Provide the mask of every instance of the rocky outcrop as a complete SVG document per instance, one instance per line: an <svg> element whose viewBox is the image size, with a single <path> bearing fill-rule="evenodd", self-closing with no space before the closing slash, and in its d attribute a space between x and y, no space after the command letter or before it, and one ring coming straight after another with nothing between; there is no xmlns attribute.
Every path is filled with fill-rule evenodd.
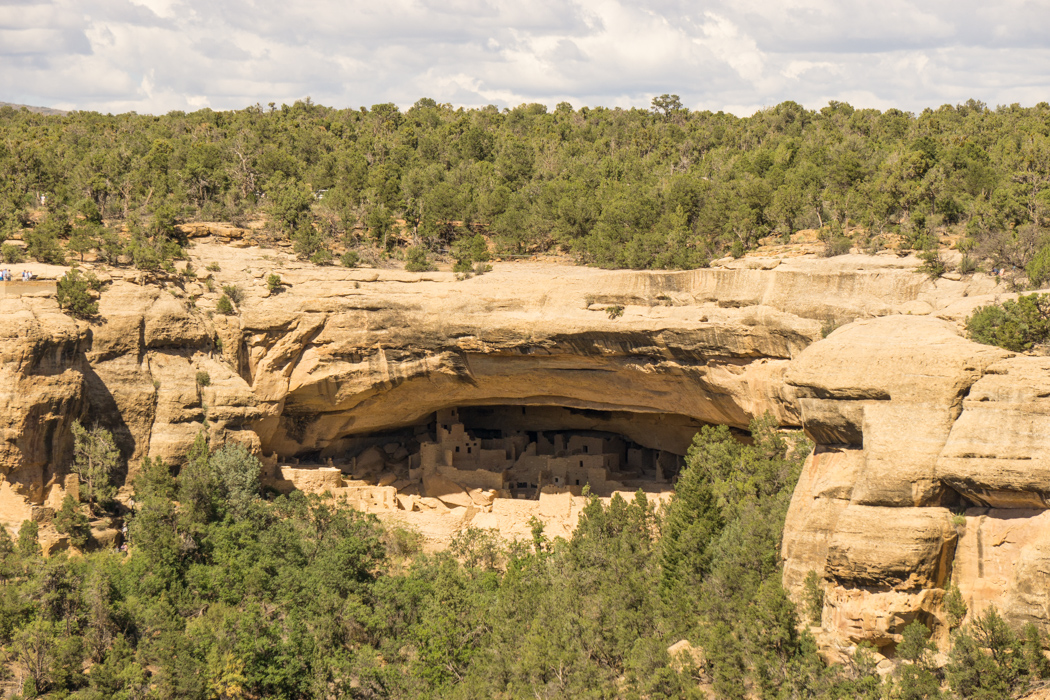
<svg viewBox="0 0 1050 700"><path fill-rule="evenodd" d="M40 307L34 299L2 299L5 311L0 328L0 432L0 473L5 474L0 484L0 523L12 527L33 516L34 506L43 505L51 496L52 489L62 490L63 467L72 453L71 422L83 414L84 408L86 364L83 351L86 334L78 325L54 308Z"/></svg>
<svg viewBox="0 0 1050 700"><path fill-rule="evenodd" d="M972 615L993 604L1017 625L1030 621L1050 630L1046 500L1050 454L1047 450L1047 398L1050 394L1050 365L1044 357L1019 356L964 340L956 324L930 317L896 316L855 322L808 348L796 358L786 376L799 398L806 432L819 444L806 463L788 515L783 545L785 585L801 600L807 574L815 571L825 592L821 623L822 645L831 655L862 641L872 642L890 655L905 625L917 619L932 628L939 642L946 643L948 630L942 602L948 584L957 584Z"/></svg>
<svg viewBox="0 0 1050 700"><path fill-rule="evenodd" d="M1018 356L991 365L966 395L963 413L954 424L949 437L937 459L938 476L971 503L1001 509L1047 508L1050 497L1050 358Z"/></svg>

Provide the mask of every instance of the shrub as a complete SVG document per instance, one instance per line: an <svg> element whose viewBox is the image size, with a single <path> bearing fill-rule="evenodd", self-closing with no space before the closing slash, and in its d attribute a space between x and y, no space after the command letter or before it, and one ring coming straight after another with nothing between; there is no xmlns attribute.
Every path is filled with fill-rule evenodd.
<svg viewBox="0 0 1050 700"><path fill-rule="evenodd" d="M201 388L210 386L211 382L210 376L208 372L203 370L201 370L196 373L196 384L198 388Z"/></svg>
<svg viewBox="0 0 1050 700"><path fill-rule="evenodd" d="M614 305L604 308L610 320L613 320L622 316L624 312L624 307L621 305Z"/></svg>
<svg viewBox="0 0 1050 700"><path fill-rule="evenodd" d="M274 273L272 273L267 276L266 281L268 291L272 294L278 292L282 286L282 281L280 276Z"/></svg>
<svg viewBox="0 0 1050 700"><path fill-rule="evenodd" d="M102 227L98 224L87 223L83 225L79 225L74 228L66 244L66 248L70 251L78 255L82 263L85 254L98 245L98 240L97 231Z"/></svg>
<svg viewBox="0 0 1050 700"><path fill-rule="evenodd" d="M90 199L84 199L77 205L76 209L77 213L81 214L88 223L102 224L102 215L96 203Z"/></svg>
<svg viewBox="0 0 1050 700"><path fill-rule="evenodd" d="M1012 629L992 606L979 616L953 634L953 644L945 671L945 675L953 691L959 696L965 698L1006 698L1019 696L1029 684L1033 668L1042 657L1041 648L1038 653L1039 659L1027 657L1025 646Z"/></svg>
<svg viewBox="0 0 1050 700"><path fill-rule="evenodd" d="M22 248L13 244L5 243L0 246L0 255L7 264L16 264L24 261L24 252Z"/></svg>
<svg viewBox="0 0 1050 700"><path fill-rule="evenodd" d="M328 238L325 234L308 223L302 223L291 236L294 246L294 251L300 259L308 259L312 261L320 252L327 252L331 256L327 249Z"/></svg>
<svg viewBox="0 0 1050 700"><path fill-rule="evenodd" d="M104 228L99 231L96 250L99 259L112 264L116 264L120 262L120 256L125 254L125 245L118 233L110 229Z"/></svg>
<svg viewBox="0 0 1050 700"><path fill-rule="evenodd" d="M830 334L843 325L842 323L834 319L828 319L822 322L821 331L822 338L827 338Z"/></svg>
<svg viewBox="0 0 1050 700"><path fill-rule="evenodd" d="M389 556L402 558L411 556L421 552L424 541L423 535L416 530L396 525L384 530L382 539Z"/></svg>
<svg viewBox="0 0 1050 700"><path fill-rule="evenodd" d="M71 544L78 549L83 549L90 539L90 530L87 517L79 511L78 504L71 495L66 495L62 503L60 510L56 512L53 521L54 526L57 532L68 535Z"/></svg>
<svg viewBox="0 0 1050 700"><path fill-rule="evenodd" d="M1040 248L1033 258L1026 267L1026 272L1033 287L1040 288L1050 281L1050 243Z"/></svg>
<svg viewBox="0 0 1050 700"><path fill-rule="evenodd" d="M359 263L359 254L355 251L347 251L340 257L340 263L344 266L350 268L356 267Z"/></svg>
<svg viewBox="0 0 1050 700"><path fill-rule="evenodd" d="M316 265L330 265L334 259L333 254L326 248L321 248L309 256L309 261Z"/></svg>
<svg viewBox="0 0 1050 700"><path fill-rule="evenodd" d="M224 294L218 300L216 306L216 311L221 314L226 315L234 314L234 307L229 297Z"/></svg>
<svg viewBox="0 0 1050 700"><path fill-rule="evenodd" d="M952 584L948 589L944 597L943 602L948 624L951 629L957 628L965 617L968 610L967 606L957 585Z"/></svg>
<svg viewBox="0 0 1050 700"><path fill-rule="evenodd" d="M224 504L235 517L242 518L247 514L252 502L260 492L260 476L262 469L261 462L243 446L237 443L229 442L210 456L209 463L213 477L223 499Z"/></svg>
<svg viewBox="0 0 1050 700"><path fill-rule="evenodd" d="M151 225L149 232L134 218L130 218L128 222L129 239L123 247L122 254L127 256L135 268L148 271L164 270L170 272L174 272L174 260L185 258L185 254L178 242L171 239L167 234L163 225Z"/></svg>
<svg viewBox="0 0 1050 700"><path fill-rule="evenodd" d="M236 285L224 285L222 288L224 295L228 297L230 300L239 305L243 300L243 291Z"/></svg>
<svg viewBox="0 0 1050 700"><path fill-rule="evenodd" d="M155 210L152 218L148 227L149 234L153 237L162 237L171 240L178 238L179 234L175 227L177 222L176 213L172 207L166 205L162 205Z"/></svg>
<svg viewBox="0 0 1050 700"><path fill-rule="evenodd" d="M480 233L473 236L464 236L457 240L452 247L456 262L453 269L457 272L467 272L471 270L473 263L487 262L490 258L486 241Z"/></svg>
<svg viewBox="0 0 1050 700"><path fill-rule="evenodd" d="M923 251L918 255L923 262L918 271L925 273L932 279L936 279L943 275L947 269L944 261L938 249L931 249Z"/></svg>
<svg viewBox="0 0 1050 700"><path fill-rule="evenodd" d="M896 646L896 653L898 657L910 663L901 664L894 672L890 697L898 697L903 699L936 698L942 697L939 689L940 683L933 671L932 660L937 651L936 646L931 642L929 629L919 621L915 621L905 627L902 634L903 640Z"/></svg>
<svg viewBox="0 0 1050 700"><path fill-rule="evenodd" d="M421 246L416 246L409 248L406 252L406 258L405 271L418 272L433 270L434 268L428 257L426 249Z"/></svg>
<svg viewBox="0 0 1050 700"><path fill-rule="evenodd" d="M993 345L1016 352L1028 351L1035 345L1044 343L1050 340L1050 294L1020 295L1016 301L1008 300L1002 303L977 308L966 322L967 333L971 340L984 344Z"/></svg>
<svg viewBox="0 0 1050 700"><path fill-rule="evenodd" d="M832 257L849 254L852 247L852 241L843 235L839 234L827 238L822 254L823 257Z"/></svg>
<svg viewBox="0 0 1050 700"><path fill-rule="evenodd" d="M212 272L217 272L221 269L218 263L213 261L206 266L205 270Z"/></svg>
<svg viewBox="0 0 1050 700"><path fill-rule="evenodd" d="M72 315L80 317L90 317L98 314L98 304L92 297L88 290L99 284L94 275L84 276L78 270L74 269L67 272L56 284L58 305L64 310Z"/></svg>

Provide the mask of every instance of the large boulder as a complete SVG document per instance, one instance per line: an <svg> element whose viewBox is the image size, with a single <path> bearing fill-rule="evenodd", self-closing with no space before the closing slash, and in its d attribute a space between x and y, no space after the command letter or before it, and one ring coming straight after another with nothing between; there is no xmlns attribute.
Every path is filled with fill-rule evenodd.
<svg viewBox="0 0 1050 700"><path fill-rule="evenodd" d="M957 536L948 510L941 508L896 508L867 506L854 504L845 509L839 516L829 543L826 570L829 577L842 584L906 590L942 587L948 575L954 554Z"/></svg>

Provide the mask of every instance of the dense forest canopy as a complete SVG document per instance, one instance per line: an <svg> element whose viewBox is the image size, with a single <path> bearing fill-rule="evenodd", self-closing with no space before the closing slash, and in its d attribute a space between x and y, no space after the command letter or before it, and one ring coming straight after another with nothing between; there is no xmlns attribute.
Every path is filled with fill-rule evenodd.
<svg viewBox="0 0 1050 700"><path fill-rule="evenodd" d="M103 115L86 111L51 117L0 107L0 230L8 233L40 222L30 213L45 207L55 219L38 238L75 238L73 250L101 250L104 258L160 259L173 222L195 219L242 222L264 216L275 235L292 237L300 254L326 262L339 247L412 244L443 252L483 231L505 252L562 249L605 267L692 268L727 252L742 253L766 236L810 228L861 233L867 243L880 234L900 233L913 248L926 248L936 227L955 226L972 247L980 245L999 263L1024 269L1044 242L1050 199L1050 105L988 107L976 101L913 113L859 109L835 101L815 112L790 101L745 117L684 109L673 94L654 99L651 111L528 104L511 109L458 109L423 98L404 113L392 104L340 110L305 102L224 112ZM70 222L123 222L135 245L119 250L99 229L78 234Z"/></svg>

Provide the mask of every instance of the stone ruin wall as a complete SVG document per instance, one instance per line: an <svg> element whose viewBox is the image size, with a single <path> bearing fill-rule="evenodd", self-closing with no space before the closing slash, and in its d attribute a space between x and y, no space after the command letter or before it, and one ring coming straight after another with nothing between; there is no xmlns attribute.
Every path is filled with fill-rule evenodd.
<svg viewBox="0 0 1050 700"><path fill-rule="evenodd" d="M575 519L586 502L585 491L607 501L617 494L629 500L639 488L656 504L670 497L673 485L664 475L665 467L670 475L680 467L681 457L664 452L632 447L619 437L557 433L551 441L539 430L534 441L512 424L506 437L485 439L474 438L454 408L438 411L426 429L418 429L410 444L418 444L418 451L410 450L400 441L370 447L337 465L333 459L327 465L269 464L263 484L283 493L299 490L310 493L326 494L355 508L420 531L430 549L443 548L454 530L470 527L493 528L508 540L531 535L530 520L538 517L551 532L566 536L574 529Z"/></svg>

